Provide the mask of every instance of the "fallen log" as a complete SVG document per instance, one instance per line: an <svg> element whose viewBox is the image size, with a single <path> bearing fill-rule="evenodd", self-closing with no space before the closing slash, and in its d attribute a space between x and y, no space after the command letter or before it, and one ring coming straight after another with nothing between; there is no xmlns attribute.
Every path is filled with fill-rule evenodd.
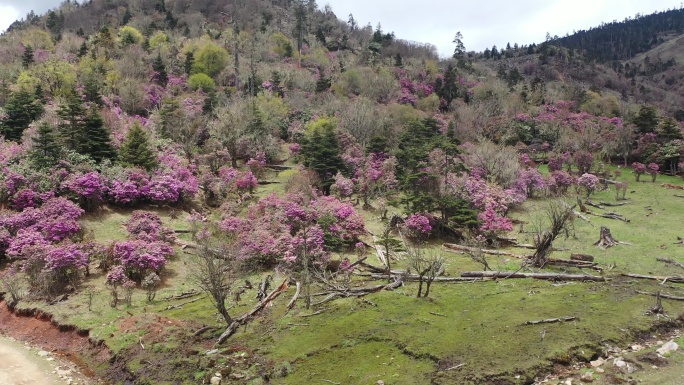
<svg viewBox="0 0 684 385"><path fill-rule="evenodd" d="M684 269L684 264L678 262L671 259L666 258L662 258L658 257L657 260L657 261L662 262L680 267L680 268Z"/></svg>
<svg viewBox="0 0 684 385"><path fill-rule="evenodd" d="M480 271L478 272L465 272L461 274L461 277L472 278L530 278L543 280L560 281L593 281L604 282L609 280L608 278L590 275L584 275L580 274L576 275L570 274L542 273L525 273L513 272L491 271Z"/></svg>
<svg viewBox="0 0 684 385"><path fill-rule="evenodd" d="M246 323L254 316L274 300L282 293L288 289L288 279L285 279L282 284L270 293L256 306L250 311L233 320L233 321L216 341L215 346L217 346L221 344L236 332L238 328Z"/></svg>
<svg viewBox="0 0 684 385"><path fill-rule="evenodd" d="M283 171L290 170L295 168L294 166L278 165L268 165L264 166L273 170L279 171Z"/></svg>
<svg viewBox="0 0 684 385"><path fill-rule="evenodd" d="M602 201L598 203L600 204L600 205L608 207L614 207L627 205L630 203L628 202L621 202L617 203L605 202Z"/></svg>
<svg viewBox="0 0 684 385"><path fill-rule="evenodd" d="M579 254L573 253L570 257L571 260L582 261L588 262L592 262L594 261L594 257L590 255L583 254Z"/></svg>
<svg viewBox="0 0 684 385"><path fill-rule="evenodd" d="M375 248L378 259L381 263L381 264L387 268L388 268L388 261L381 246L377 244L377 237L373 235L374 248Z"/></svg>
<svg viewBox="0 0 684 385"><path fill-rule="evenodd" d="M675 296L664 294L660 294L659 296L662 298L675 300L684 301L684 297L679 296ZM658 297L658 294L659 293L651 293L640 291L636 291L636 293L644 295L655 296L653 297Z"/></svg>
<svg viewBox="0 0 684 385"><path fill-rule="evenodd" d="M444 243L443 246L450 251L454 251L462 253L475 252L481 252L485 254L502 256L506 256L521 259L525 259L530 257L502 251L496 250L483 249L472 247L448 243Z"/></svg>
<svg viewBox="0 0 684 385"><path fill-rule="evenodd" d="M288 311L292 309L296 303L297 300L299 296L301 289L301 282L297 281L296 284L296 289L295 293L290 301L287 305L287 309Z"/></svg>
<svg viewBox="0 0 684 385"><path fill-rule="evenodd" d="M471 282L481 280L480 278L475 278L451 277L435 277L432 282ZM414 274L409 275L403 275L402 278L405 281L418 281L419 277ZM374 279L387 279L387 274L371 274L370 277ZM426 279L423 277L424 281Z"/></svg>
<svg viewBox="0 0 684 385"><path fill-rule="evenodd" d="M668 189L673 189L684 190L684 186L670 184L666 183L667 184L663 184L660 186L664 187Z"/></svg>
<svg viewBox="0 0 684 385"><path fill-rule="evenodd" d="M389 284L378 285L370 287L355 288L351 288L329 292L328 296L322 300L312 304L312 306L317 306L331 301L339 297L341 298L354 297L361 297L370 294L378 292L384 290L393 290L403 285L403 281L397 277L394 282ZM388 277L384 274L383 278L385 279Z"/></svg>
<svg viewBox="0 0 684 385"><path fill-rule="evenodd" d="M630 222L630 220L623 216L619 214L612 212L608 212L610 213L597 214L593 214L595 215L603 218L619 220L628 223Z"/></svg>
<svg viewBox="0 0 684 385"><path fill-rule="evenodd" d="M580 268L589 268L593 269L597 271L602 271L603 269L599 267L597 263L591 262L571 260L557 259L551 258L547 258L546 265L566 266Z"/></svg>
<svg viewBox="0 0 684 385"><path fill-rule="evenodd" d="M554 318L541 320L533 321L528 321L522 324L523 325L533 325L549 323L567 322L568 321L576 320L579 318L572 316L565 316L567 317L558 318Z"/></svg>
<svg viewBox="0 0 684 385"><path fill-rule="evenodd" d="M588 223L593 227L594 227L594 224L585 216L581 213L575 210L573 210L573 214L574 216L583 220ZM562 204L568 208L571 206L565 202Z"/></svg>
<svg viewBox="0 0 684 385"><path fill-rule="evenodd" d="M684 277L670 276L652 276L636 274L631 274L623 273L622 276L633 278L642 279L661 281L661 283L669 282L672 283L684 283Z"/></svg>
<svg viewBox="0 0 684 385"><path fill-rule="evenodd" d="M602 210L606 208L605 207L599 204L597 204L592 201L588 199L585 202L586 205L597 208Z"/></svg>

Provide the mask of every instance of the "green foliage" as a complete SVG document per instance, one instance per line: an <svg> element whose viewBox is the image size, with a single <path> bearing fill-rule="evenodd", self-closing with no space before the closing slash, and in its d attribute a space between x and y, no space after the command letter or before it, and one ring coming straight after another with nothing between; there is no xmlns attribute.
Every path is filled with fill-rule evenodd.
<svg viewBox="0 0 684 385"><path fill-rule="evenodd" d="M145 39L140 31L133 27L127 25L120 28L118 34L120 41L123 46L128 46L134 44L140 44Z"/></svg>
<svg viewBox="0 0 684 385"><path fill-rule="evenodd" d="M62 148L58 142L56 134L52 126L46 123L42 123L37 130L37 137L32 138L33 144L30 154L30 158L35 166L40 169L49 168L55 165L61 157L62 153Z"/></svg>
<svg viewBox="0 0 684 385"><path fill-rule="evenodd" d="M27 47L26 45L24 52L22 56L22 64L23 68L28 68L34 61L34 52L33 48L29 45Z"/></svg>
<svg viewBox="0 0 684 385"><path fill-rule="evenodd" d="M25 90L21 90L11 94L4 108L6 114L6 118L0 122L0 132L6 139L16 141L20 140L24 130L36 119L43 113L44 109L40 101L36 98L34 93Z"/></svg>
<svg viewBox="0 0 684 385"><path fill-rule="evenodd" d="M116 158L116 152L111 142L109 130L104 125L103 119L95 108L91 107L90 111L84 121L84 142L80 153L89 156L97 163L101 163L103 160Z"/></svg>
<svg viewBox="0 0 684 385"><path fill-rule="evenodd" d="M63 142L67 149L80 153L85 149L85 130L86 110L78 96L75 93L69 96L66 103L60 106L57 113L61 120L58 126L59 130L59 134Z"/></svg>
<svg viewBox="0 0 684 385"><path fill-rule="evenodd" d="M168 36L162 31L157 31L150 37L149 41L149 45L151 49L155 49L164 45L168 43Z"/></svg>
<svg viewBox="0 0 684 385"><path fill-rule="evenodd" d="M270 40L273 45L273 51L278 55L282 57L292 57L293 53L293 47L291 42L289 38L280 32L278 32L271 35Z"/></svg>
<svg viewBox="0 0 684 385"><path fill-rule="evenodd" d="M215 85L214 81L211 77L204 73L195 73L189 77L188 81L188 85L194 90L201 90L205 92L210 92L215 89Z"/></svg>
<svg viewBox="0 0 684 385"><path fill-rule="evenodd" d="M192 71L192 68L194 64L194 53L192 52L187 52L186 55L184 63L184 68L183 66L186 75L190 75Z"/></svg>
<svg viewBox="0 0 684 385"><path fill-rule="evenodd" d="M656 111L654 107L650 106L642 106L640 109L639 114L633 118L632 123L638 128L640 133L650 133L655 131L658 126L658 119Z"/></svg>
<svg viewBox="0 0 684 385"><path fill-rule="evenodd" d="M164 64L161 57L161 53L158 53L157 57L154 61L152 65L153 70L155 73L155 78L156 82L162 86L166 86L168 79L168 75Z"/></svg>
<svg viewBox="0 0 684 385"><path fill-rule="evenodd" d="M139 124L138 122L135 122L127 134L119 150L119 160L123 165L130 166L138 166L150 171L156 166L157 162L155 154L151 148L148 135Z"/></svg>
<svg viewBox="0 0 684 385"><path fill-rule="evenodd" d="M212 43L208 43L203 46L194 53L194 61L192 65L192 73L196 74L199 73L203 73L213 78L221 72L227 65L229 61L229 54L225 49Z"/></svg>
<svg viewBox="0 0 684 385"><path fill-rule="evenodd" d="M321 118L311 124L312 129L311 133L302 140L301 154L304 159L304 165L317 172L322 182L324 192L328 194L331 186L334 182L334 177L339 170L344 170L344 164L340 156L341 152L337 136L336 125L334 125L332 119L315 124L325 118ZM307 132L311 129L307 123Z"/></svg>

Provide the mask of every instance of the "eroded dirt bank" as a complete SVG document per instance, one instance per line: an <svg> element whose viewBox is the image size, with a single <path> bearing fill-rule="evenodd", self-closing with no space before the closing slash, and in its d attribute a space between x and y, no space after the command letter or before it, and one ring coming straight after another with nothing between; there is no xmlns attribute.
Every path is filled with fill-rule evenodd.
<svg viewBox="0 0 684 385"><path fill-rule="evenodd" d="M5 302L0 301L0 335L10 337L19 342L35 347L34 352L28 350L21 352L22 346L9 340L0 343L0 359L10 356L14 356L14 361L5 363L0 366L0 384L31 384L48 385L68 383L77 384L105 384L85 365L83 358L104 362L110 360L111 354L105 345L97 342L91 341L87 331L81 331L72 326L60 325L52 321L52 316L37 310L24 310L12 311ZM47 373L48 377L30 380L34 377L22 379L20 373L26 373L33 372L38 375ZM53 364L41 366L41 364L48 364L54 360ZM50 367L54 369L48 371Z"/></svg>

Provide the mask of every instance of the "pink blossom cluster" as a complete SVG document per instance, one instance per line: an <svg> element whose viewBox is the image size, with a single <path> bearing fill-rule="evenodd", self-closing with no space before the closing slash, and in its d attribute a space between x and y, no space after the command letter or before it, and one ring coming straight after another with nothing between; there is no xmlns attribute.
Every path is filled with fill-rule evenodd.
<svg viewBox="0 0 684 385"><path fill-rule="evenodd" d="M426 236L432 231L432 226L430 223L430 218L428 215L420 213L413 213L405 220L404 224L409 231L412 238L418 238Z"/></svg>

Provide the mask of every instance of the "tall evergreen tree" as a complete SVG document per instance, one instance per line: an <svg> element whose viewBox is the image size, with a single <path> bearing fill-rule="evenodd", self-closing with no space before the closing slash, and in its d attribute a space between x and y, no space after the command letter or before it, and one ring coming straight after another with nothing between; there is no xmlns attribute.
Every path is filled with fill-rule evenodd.
<svg viewBox="0 0 684 385"><path fill-rule="evenodd" d="M344 170L344 164L340 156L341 151L336 132L332 126L326 126L322 128L318 128L308 137L303 140L301 152L304 158L304 165L317 172L322 182L324 194L329 194L331 185L334 183L334 177L339 170Z"/></svg>
<svg viewBox="0 0 684 385"><path fill-rule="evenodd" d="M84 120L84 144L82 154L89 156L98 163L106 159L114 159L116 156L116 152L111 142L109 130L105 127L103 118L101 116L95 108L92 108Z"/></svg>
<svg viewBox="0 0 684 385"><path fill-rule="evenodd" d="M61 157L62 152L62 148L59 143L53 127L46 123L42 123L38 128L36 137L32 138L33 144L29 157L38 168L47 168L51 167L57 163Z"/></svg>
<svg viewBox="0 0 684 385"><path fill-rule="evenodd" d="M119 150L119 159L122 164L129 166L138 166L150 171L156 166L157 162L155 154L151 148L148 135L136 121L126 136Z"/></svg>
<svg viewBox="0 0 684 385"><path fill-rule="evenodd" d="M42 104L36 99L34 94L25 90L21 90L11 94L7 102L4 107L5 108L6 118L0 122L0 132L6 139L16 141L20 140L24 130L36 119L42 114L44 110Z"/></svg>
<svg viewBox="0 0 684 385"><path fill-rule="evenodd" d="M86 141L85 134L86 128L85 124L86 116L86 110L81 101L74 92L67 99L66 103L60 106L57 113L61 120L58 126L59 130L59 134L65 146L69 149L79 153L84 153L86 146Z"/></svg>
<svg viewBox="0 0 684 385"><path fill-rule="evenodd" d="M22 65L24 68L28 68L34 61L34 51L31 45L27 45L24 50L24 52L22 56Z"/></svg>
<svg viewBox="0 0 684 385"><path fill-rule="evenodd" d="M166 86L168 79L168 75L164 64L161 57L161 53L159 51L157 58L153 62L152 66L155 73L155 80L158 84L162 86Z"/></svg>

